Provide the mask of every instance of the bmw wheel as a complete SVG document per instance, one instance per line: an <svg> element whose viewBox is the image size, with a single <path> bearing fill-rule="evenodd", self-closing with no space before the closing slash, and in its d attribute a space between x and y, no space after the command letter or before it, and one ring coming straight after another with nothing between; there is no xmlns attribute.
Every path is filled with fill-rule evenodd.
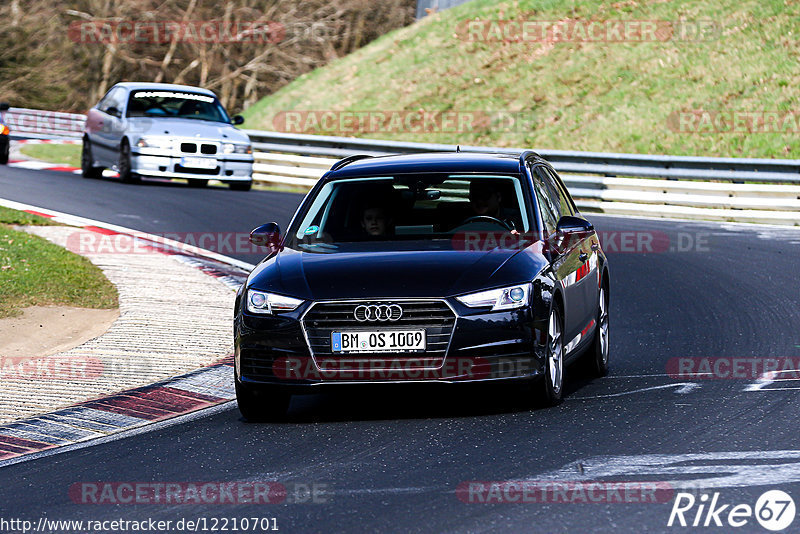
<svg viewBox="0 0 800 534"><path fill-rule="evenodd" d="M130 147L127 140L123 140L120 150L120 155L118 165L118 170L121 180L126 183L136 183L140 181L139 176L131 172L131 154Z"/></svg>
<svg viewBox="0 0 800 534"><path fill-rule="evenodd" d="M94 167L94 161L89 140L85 138L82 145L81 160L81 166L82 176L85 178L100 178L102 175L102 167Z"/></svg>

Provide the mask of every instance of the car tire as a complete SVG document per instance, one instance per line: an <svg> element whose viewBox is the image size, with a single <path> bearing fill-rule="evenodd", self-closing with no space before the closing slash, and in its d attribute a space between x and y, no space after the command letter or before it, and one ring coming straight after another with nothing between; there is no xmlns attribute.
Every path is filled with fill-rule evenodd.
<svg viewBox="0 0 800 534"><path fill-rule="evenodd" d="M596 320L595 336L591 346L585 357L585 368L593 377L602 377L608 375L609 363L609 297L607 285L603 283L600 289L598 303L598 310Z"/></svg>
<svg viewBox="0 0 800 534"><path fill-rule="evenodd" d="M4 148L0 154L0 164L4 165L8 163L9 159L10 149L10 143L6 143L5 147Z"/></svg>
<svg viewBox="0 0 800 534"><path fill-rule="evenodd" d="M120 153L118 167L118 171L122 182L127 183L138 183L140 180L139 176L131 172L131 159L130 146L126 140L123 140L120 149Z"/></svg>
<svg viewBox="0 0 800 534"><path fill-rule="evenodd" d="M563 323L559 306L555 302L551 310L548 325L548 329L544 375L539 388L540 392L540 401L543 406L556 406L563 400L564 377L564 356L563 333Z"/></svg>
<svg viewBox="0 0 800 534"><path fill-rule="evenodd" d="M291 399L291 395L281 391L262 386L258 387L243 384L236 380L235 387L237 402L240 413L248 422L263 422L280 420L286 415Z"/></svg>
<svg viewBox="0 0 800 534"><path fill-rule="evenodd" d="M84 139L82 144L81 163L81 173L84 178L94 179L102 177L103 167L93 167L93 157L90 144L87 139Z"/></svg>
<svg viewBox="0 0 800 534"><path fill-rule="evenodd" d="M250 191L252 187L253 182L254 181L250 180L245 182L229 182L229 186L231 190L240 191Z"/></svg>
<svg viewBox="0 0 800 534"><path fill-rule="evenodd" d="M199 188L203 188L207 186L209 181L208 179L188 179L188 184L190 187Z"/></svg>

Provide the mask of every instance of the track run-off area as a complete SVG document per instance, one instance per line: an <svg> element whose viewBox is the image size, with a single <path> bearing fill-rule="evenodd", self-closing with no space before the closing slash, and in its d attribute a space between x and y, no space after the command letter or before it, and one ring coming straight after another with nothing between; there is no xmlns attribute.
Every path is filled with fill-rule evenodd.
<svg viewBox="0 0 800 534"><path fill-rule="evenodd" d="M255 518L284 532L370 531L449 532L522 531L553 532L645 532L692 531L705 525L712 532L766 532L755 516L759 497L770 489L786 492L800 505L800 433L796 430L800 400L800 372L793 372L800 360L800 229L749 225L587 215L599 232L611 266L611 372L605 379L591 379L569 370L565 401L554 409L521 409L510 388L447 386L412 391L402 387L361 389L294 399L286 423L253 425L243 421L233 402L93 444L0 467L0 499L3 519L21 519L41 527L40 519L81 521L144 520L197 522L198 531ZM87 180L71 173L2 167L0 171L0 198L174 238L253 264L262 257L241 238L259 224L275 220L285 229L301 195L266 191L236 192L225 187L191 188L179 183L123 184L113 179ZM756 510L739 528L729 525L729 513L738 504ZM800 518L789 529L800 529Z"/></svg>

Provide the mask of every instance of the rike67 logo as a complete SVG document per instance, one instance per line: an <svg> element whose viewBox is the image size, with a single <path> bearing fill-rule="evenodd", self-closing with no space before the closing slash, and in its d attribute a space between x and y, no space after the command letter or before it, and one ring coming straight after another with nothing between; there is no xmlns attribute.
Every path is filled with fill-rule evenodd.
<svg viewBox="0 0 800 534"><path fill-rule="evenodd" d="M780 490L771 490L762 494L756 501L754 506L745 503L735 504L720 502L720 493L716 491L713 495L703 494L697 497L691 493L680 492L676 496L667 525L672 526L678 526L707 527L711 526L726 527L740 527L750 524L754 518L763 528L772 531L782 531L786 529L793 523L796 513L795 504L791 496Z"/></svg>

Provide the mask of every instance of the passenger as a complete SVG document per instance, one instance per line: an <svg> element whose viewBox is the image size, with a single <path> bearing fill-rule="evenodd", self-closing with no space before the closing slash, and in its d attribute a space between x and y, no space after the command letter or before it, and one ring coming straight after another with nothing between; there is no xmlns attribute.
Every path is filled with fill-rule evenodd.
<svg viewBox="0 0 800 534"><path fill-rule="evenodd" d="M390 236L394 234L393 221L388 208L382 205L368 205L363 211L361 221L361 225L368 237L373 238Z"/></svg>

